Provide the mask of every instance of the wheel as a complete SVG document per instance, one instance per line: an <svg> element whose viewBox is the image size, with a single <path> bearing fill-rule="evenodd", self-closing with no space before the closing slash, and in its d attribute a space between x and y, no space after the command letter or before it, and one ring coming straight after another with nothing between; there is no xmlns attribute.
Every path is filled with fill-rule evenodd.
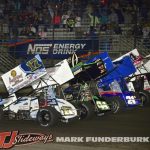
<svg viewBox="0 0 150 150"><path fill-rule="evenodd" d="M59 121L59 116L60 116L58 112L57 112L55 108L51 107L45 107L47 108L40 109L37 114L37 120L40 125L44 127L52 126L56 125Z"/></svg>
<svg viewBox="0 0 150 150"><path fill-rule="evenodd" d="M125 105L125 103L121 100L119 96L112 96L114 97L109 97L105 98L107 97L104 98L107 103L110 107L111 111L110 112L114 114L118 113L118 112L122 111Z"/></svg>
<svg viewBox="0 0 150 150"><path fill-rule="evenodd" d="M150 93L148 91L142 90L144 91L140 91L139 94L140 99L142 102L142 106L150 106Z"/></svg>
<svg viewBox="0 0 150 150"><path fill-rule="evenodd" d="M4 112L2 108L0 106L0 119L1 121L4 117Z"/></svg>
<svg viewBox="0 0 150 150"><path fill-rule="evenodd" d="M95 109L93 104L89 101L81 103L79 107L80 111L80 116L79 116L81 120L84 119L91 119L93 116L95 112Z"/></svg>

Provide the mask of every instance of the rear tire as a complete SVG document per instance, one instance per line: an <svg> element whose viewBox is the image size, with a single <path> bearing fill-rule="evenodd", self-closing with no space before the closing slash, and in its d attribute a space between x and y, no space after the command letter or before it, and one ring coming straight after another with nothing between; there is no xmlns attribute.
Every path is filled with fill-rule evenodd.
<svg viewBox="0 0 150 150"><path fill-rule="evenodd" d="M142 106L150 106L150 93L147 91L144 90L139 92L139 96L142 102Z"/></svg>
<svg viewBox="0 0 150 150"><path fill-rule="evenodd" d="M59 114L56 110L55 108L51 107L45 107L47 108L40 109L37 115L37 120L40 125L40 126L45 127L52 126L56 125L59 121Z"/></svg>
<svg viewBox="0 0 150 150"><path fill-rule="evenodd" d="M107 97L104 98L107 103L110 107L111 110L109 111L113 114L115 114L122 111L125 105L125 103L121 100L119 96L112 96L114 97L109 97L105 98Z"/></svg>

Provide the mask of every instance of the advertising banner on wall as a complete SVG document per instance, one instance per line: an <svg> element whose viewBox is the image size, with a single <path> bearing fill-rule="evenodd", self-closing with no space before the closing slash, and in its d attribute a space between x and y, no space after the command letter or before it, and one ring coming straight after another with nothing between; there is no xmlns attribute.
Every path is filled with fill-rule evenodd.
<svg viewBox="0 0 150 150"><path fill-rule="evenodd" d="M38 79L47 73L45 68L39 55L34 55L36 56L26 62L23 63L14 68L8 72L2 75L2 78L7 90L9 94L11 94L26 86L30 85L32 82Z"/></svg>
<svg viewBox="0 0 150 150"><path fill-rule="evenodd" d="M39 55L43 58L48 58L63 59L67 58L74 53L81 54L81 55L84 54L88 53L90 51L97 51L99 48L99 44L98 40L31 40L28 42L20 42L16 43L11 46L10 47L10 53L14 55L17 58L31 56L37 54L41 54Z"/></svg>

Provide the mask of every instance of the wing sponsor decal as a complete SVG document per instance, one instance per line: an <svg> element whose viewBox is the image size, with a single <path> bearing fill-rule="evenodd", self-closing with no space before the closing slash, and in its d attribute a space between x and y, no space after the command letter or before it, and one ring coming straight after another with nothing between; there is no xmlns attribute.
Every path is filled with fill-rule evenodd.
<svg viewBox="0 0 150 150"><path fill-rule="evenodd" d="M26 86L30 85L33 82L43 76L47 73L45 68L39 55L36 55L31 59L26 62L25 62L21 64L4 74L2 76L3 81L9 94L11 94Z"/></svg>

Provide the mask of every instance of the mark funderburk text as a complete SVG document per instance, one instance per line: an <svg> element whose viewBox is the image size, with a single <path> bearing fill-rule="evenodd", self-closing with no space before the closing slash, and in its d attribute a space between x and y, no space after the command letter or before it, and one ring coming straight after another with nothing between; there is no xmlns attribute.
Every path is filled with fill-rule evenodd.
<svg viewBox="0 0 150 150"><path fill-rule="evenodd" d="M80 142L78 143L83 142L115 142L119 143L124 142L150 142L150 141L149 137L56 137L55 142Z"/></svg>

